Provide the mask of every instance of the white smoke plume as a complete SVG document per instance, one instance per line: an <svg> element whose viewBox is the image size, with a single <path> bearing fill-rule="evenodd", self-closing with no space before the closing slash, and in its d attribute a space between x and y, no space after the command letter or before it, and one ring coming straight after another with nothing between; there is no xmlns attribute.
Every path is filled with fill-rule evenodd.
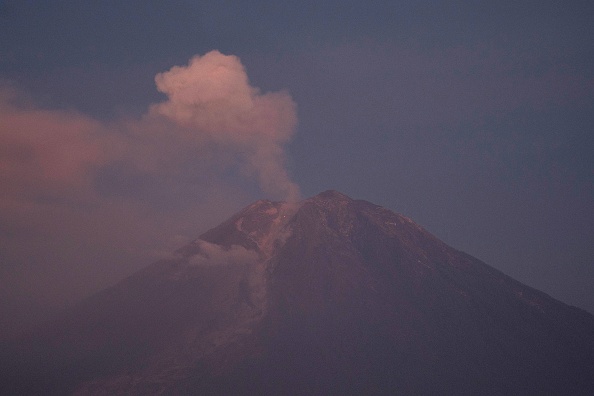
<svg viewBox="0 0 594 396"><path fill-rule="evenodd" d="M251 86L245 70L238 57L222 54L217 51L212 51L204 55L192 57L187 66L175 66L168 71L157 75L155 79L158 90L167 95L168 100L150 107L149 117L164 117L174 122L180 129L182 137L187 143L201 146L211 144L224 151L232 151L239 160L241 169L248 174L255 174L261 187L265 192L277 195L291 202L299 198L299 188L289 177L284 165L285 159L284 146L289 140L294 132L296 123L296 105L286 92L261 93L259 89Z"/></svg>

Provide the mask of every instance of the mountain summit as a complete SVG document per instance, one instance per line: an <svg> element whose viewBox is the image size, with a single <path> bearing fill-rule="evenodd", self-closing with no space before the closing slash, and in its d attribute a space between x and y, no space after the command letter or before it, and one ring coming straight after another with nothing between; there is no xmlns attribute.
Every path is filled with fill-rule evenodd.
<svg viewBox="0 0 594 396"><path fill-rule="evenodd" d="M447 245L408 218L384 208L334 191L328 191L297 203L257 201L178 251L78 305L34 336L27 337L27 349L18 355L21 363L10 366L14 374L6 382L8 391L69 391L78 394L532 394L588 394L594 389L594 316L564 304L509 277L476 259Z"/></svg>

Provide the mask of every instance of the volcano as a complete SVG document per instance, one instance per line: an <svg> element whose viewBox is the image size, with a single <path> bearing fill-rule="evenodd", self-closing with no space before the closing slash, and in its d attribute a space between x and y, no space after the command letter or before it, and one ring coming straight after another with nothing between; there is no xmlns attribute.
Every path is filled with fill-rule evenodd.
<svg viewBox="0 0 594 396"><path fill-rule="evenodd" d="M558 301L507 276L479 260L449 246L406 217L365 201L352 199L334 190L296 203L257 201L193 242L108 289L98 293L21 340L17 351L6 349L3 370L4 393L117 394L254 394L263 395L390 394L591 394L594 389L594 315Z"/></svg>

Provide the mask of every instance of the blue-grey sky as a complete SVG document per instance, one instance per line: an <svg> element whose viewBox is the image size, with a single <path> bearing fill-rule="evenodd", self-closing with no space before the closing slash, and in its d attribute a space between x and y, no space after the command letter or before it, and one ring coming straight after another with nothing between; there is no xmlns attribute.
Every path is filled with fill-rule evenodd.
<svg viewBox="0 0 594 396"><path fill-rule="evenodd" d="M373 202L410 217L450 245L467 252L519 280L569 304L594 312L594 8L592 1L456 1L439 3L419 1L304 1L296 2L250 1L0 1L0 179L5 191L0 201L0 313L20 323L67 304L112 283L178 247L257 198L282 199L299 191L304 198L330 188ZM223 76L212 65L224 66Z"/></svg>

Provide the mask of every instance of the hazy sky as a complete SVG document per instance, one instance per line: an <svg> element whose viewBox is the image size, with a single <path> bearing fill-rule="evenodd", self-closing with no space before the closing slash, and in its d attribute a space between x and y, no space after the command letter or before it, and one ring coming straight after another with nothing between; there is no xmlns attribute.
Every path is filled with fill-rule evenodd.
<svg viewBox="0 0 594 396"><path fill-rule="evenodd" d="M410 217L449 244L562 301L594 312L594 1L454 1L441 3L417 1L197 1L0 1L0 316L7 318L0 333L108 285L188 242L257 198L294 199L332 189L376 203Z"/></svg>

